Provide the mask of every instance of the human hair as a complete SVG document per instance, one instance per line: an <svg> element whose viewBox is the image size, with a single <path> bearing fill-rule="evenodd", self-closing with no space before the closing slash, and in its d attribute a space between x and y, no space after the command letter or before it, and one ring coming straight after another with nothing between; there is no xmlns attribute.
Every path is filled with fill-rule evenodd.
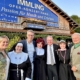
<svg viewBox="0 0 80 80"><path fill-rule="evenodd" d="M0 35L0 43L3 38L4 38L8 40L9 43L9 39L6 35L2 35L1 37Z"/></svg>
<svg viewBox="0 0 80 80"><path fill-rule="evenodd" d="M16 47L18 43L20 43L22 42L17 42L17 43L15 43L9 51L9 52L14 50L15 52L15 47Z"/></svg>
<svg viewBox="0 0 80 80"><path fill-rule="evenodd" d="M41 38L37 38L36 43L37 46L37 42L38 43L42 42L42 47L46 46L45 45L45 43L43 39Z"/></svg>
<svg viewBox="0 0 80 80"><path fill-rule="evenodd" d="M80 33L75 33L71 35L71 37L75 35L79 36L80 38Z"/></svg>
<svg viewBox="0 0 80 80"><path fill-rule="evenodd" d="M34 34L34 31L32 30L27 30L27 34L30 32Z"/></svg>
<svg viewBox="0 0 80 80"><path fill-rule="evenodd" d="M48 38L52 38L52 39L54 38L50 35L49 35L45 38L47 39Z"/></svg>

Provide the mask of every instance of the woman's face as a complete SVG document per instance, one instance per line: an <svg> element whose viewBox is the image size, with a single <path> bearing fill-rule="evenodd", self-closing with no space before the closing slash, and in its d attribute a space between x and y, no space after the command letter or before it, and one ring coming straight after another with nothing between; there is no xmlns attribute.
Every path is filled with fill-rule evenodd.
<svg viewBox="0 0 80 80"><path fill-rule="evenodd" d="M43 47L42 42L38 42L40 43L37 43L37 47L40 48L42 48Z"/></svg>
<svg viewBox="0 0 80 80"><path fill-rule="evenodd" d="M65 49L66 48L66 44L64 43L60 43L59 45L61 49Z"/></svg>
<svg viewBox="0 0 80 80"><path fill-rule="evenodd" d="M9 42L6 38L2 38L0 41L0 49L5 50L7 47Z"/></svg>
<svg viewBox="0 0 80 80"><path fill-rule="evenodd" d="M23 46L21 46L17 45L15 48L15 52L18 53L22 52Z"/></svg>

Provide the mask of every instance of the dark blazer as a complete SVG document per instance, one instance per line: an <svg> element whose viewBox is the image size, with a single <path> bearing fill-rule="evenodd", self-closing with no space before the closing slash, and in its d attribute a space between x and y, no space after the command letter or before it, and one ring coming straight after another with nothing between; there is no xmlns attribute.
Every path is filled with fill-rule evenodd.
<svg viewBox="0 0 80 80"><path fill-rule="evenodd" d="M26 40L22 40L20 41L23 45L23 52L28 53L27 47L27 43ZM35 47L35 41L33 41L34 49Z"/></svg>
<svg viewBox="0 0 80 80"><path fill-rule="evenodd" d="M27 46L27 44L26 40L22 40L20 41L23 45L23 52L28 53ZM34 48L35 50L36 45L34 40L33 42ZM36 53L36 51L34 51L33 60L34 60Z"/></svg>
<svg viewBox="0 0 80 80"><path fill-rule="evenodd" d="M53 45L54 50L53 48L54 52L54 55L56 63L57 71L59 71L59 59L57 53L57 49L59 48L58 45L54 44ZM45 52L45 61L47 64L47 46L46 44L44 48Z"/></svg>

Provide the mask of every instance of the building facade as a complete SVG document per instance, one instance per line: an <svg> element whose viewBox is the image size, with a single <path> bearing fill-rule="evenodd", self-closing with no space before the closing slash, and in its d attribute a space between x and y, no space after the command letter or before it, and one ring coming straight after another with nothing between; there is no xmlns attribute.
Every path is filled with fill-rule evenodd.
<svg viewBox="0 0 80 80"><path fill-rule="evenodd" d="M73 21L69 16L54 3L50 0L13 0L15 1L7 0L9 1L5 0L1 0L0 3L0 31L18 32L25 32L29 29L32 29L36 32L34 33L50 34L65 35L70 35L71 31L71 29L76 27L79 25Z"/></svg>

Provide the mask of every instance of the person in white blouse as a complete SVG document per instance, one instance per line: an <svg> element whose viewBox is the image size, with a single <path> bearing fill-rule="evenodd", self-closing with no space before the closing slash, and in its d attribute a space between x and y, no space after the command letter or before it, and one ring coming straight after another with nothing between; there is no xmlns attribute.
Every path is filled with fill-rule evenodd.
<svg viewBox="0 0 80 80"><path fill-rule="evenodd" d="M31 80L31 64L30 63L28 54L22 51L23 47L23 44L19 42L19 43L16 44L13 51L8 52L8 55L10 59L10 63L9 74L10 78L9 76L9 80Z"/></svg>

